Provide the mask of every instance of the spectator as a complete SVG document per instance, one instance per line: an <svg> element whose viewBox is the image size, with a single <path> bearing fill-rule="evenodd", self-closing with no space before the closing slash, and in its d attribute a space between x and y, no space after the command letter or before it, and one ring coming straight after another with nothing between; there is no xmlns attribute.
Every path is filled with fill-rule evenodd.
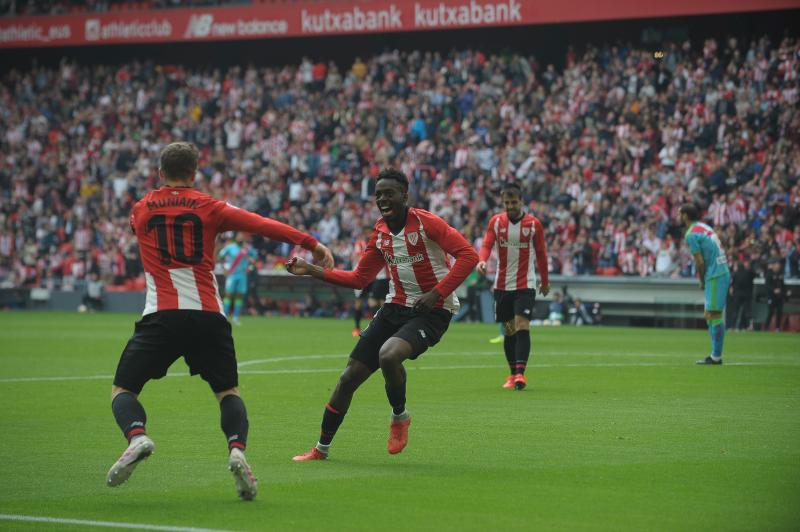
<svg viewBox="0 0 800 532"><path fill-rule="evenodd" d="M594 323L591 311L585 305L581 298L577 297L574 300L574 306L568 311L571 317L570 322L574 325L589 325Z"/></svg>
<svg viewBox="0 0 800 532"><path fill-rule="evenodd" d="M730 292L732 296L731 315L731 325L734 330L740 330L751 329L752 325L751 321L754 281L756 277L756 273L748 259L744 261L734 263L732 280Z"/></svg>
<svg viewBox="0 0 800 532"><path fill-rule="evenodd" d="M320 236L320 241L327 245L331 245L339 237L340 231L339 223L337 219L329 209L326 213L324 218L318 223L318 229Z"/></svg>
<svg viewBox="0 0 800 532"><path fill-rule="evenodd" d="M83 307L90 311L99 311L103 310L103 284L96 273L90 273L86 283L86 290L82 300Z"/></svg>
<svg viewBox="0 0 800 532"><path fill-rule="evenodd" d="M763 330L769 330L774 316L775 320L775 331L780 333L783 323L783 307L787 294L784 280L783 263L782 259L774 259L769 263L769 268L765 276L765 286L767 295L768 313L766 320L763 326Z"/></svg>
<svg viewBox="0 0 800 532"><path fill-rule="evenodd" d="M685 247L665 253L662 244L682 236L674 221L676 207L689 199L709 209L709 218L735 261L748 258L759 271L771 256L785 256L786 276L798 277L800 170L798 91L800 42L792 36L775 43L765 37L735 44L735 53L706 41L702 49L674 43L661 62L636 46L587 46L583 52L572 50L565 70L539 66L534 57L518 54L495 55L461 49L446 54L390 51L356 61L341 73L333 62L325 66L309 58L297 65L263 68L237 66L219 71L134 61L117 67L79 65L65 59L59 66L7 71L0 83L0 280L15 286L64 286L86 280L88 262L97 262L101 279L125 285L142 274L127 220L131 205L155 182L158 150L177 133L197 144L202 153L197 179L198 189L318 233L332 210L340 231L330 242L341 263L349 259L353 233L376 216L371 198L376 168L392 163L413 178L416 204L429 206L460 231L485 224L498 208L501 182L514 177L545 226L551 273L691 276L694 272ZM260 250L273 252L258 268L278 268L294 250L262 241Z"/></svg>
<svg viewBox="0 0 800 532"><path fill-rule="evenodd" d="M564 305L562 295L560 292L555 292L552 300L549 305L548 319L543 323L546 325L560 325L563 323L565 314L564 309Z"/></svg>

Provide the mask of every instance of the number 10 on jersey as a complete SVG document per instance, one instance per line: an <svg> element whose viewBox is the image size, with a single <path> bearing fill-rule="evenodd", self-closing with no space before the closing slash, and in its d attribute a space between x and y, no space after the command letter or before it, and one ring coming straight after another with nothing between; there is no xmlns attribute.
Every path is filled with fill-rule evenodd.
<svg viewBox="0 0 800 532"><path fill-rule="evenodd" d="M166 265L176 262L187 264L199 264L203 258L203 227L200 217L191 213L185 213L172 217L162 214L152 216L146 224L147 234L155 230L156 242L159 252L161 263ZM185 234L188 230L190 237L189 250L186 249Z"/></svg>

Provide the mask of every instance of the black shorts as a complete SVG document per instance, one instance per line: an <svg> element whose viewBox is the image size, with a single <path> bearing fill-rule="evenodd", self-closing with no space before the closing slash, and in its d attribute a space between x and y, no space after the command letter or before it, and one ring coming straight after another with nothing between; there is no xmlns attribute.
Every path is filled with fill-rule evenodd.
<svg viewBox="0 0 800 532"><path fill-rule="evenodd" d="M356 299L366 299L368 298L383 301L389 292L389 279L375 279L362 289L355 289L355 295Z"/></svg>
<svg viewBox="0 0 800 532"><path fill-rule="evenodd" d="M216 393L238 386L238 376L234 345L230 325L226 318L220 313L195 310L165 310L146 315L136 322L133 336L129 340L120 358L114 379L114 384L138 394L150 379L158 379L166 375L168 368L182 355L192 375L199 374Z"/></svg>
<svg viewBox="0 0 800 532"><path fill-rule="evenodd" d="M521 316L531 320L533 315L536 293L534 289L523 289L511 291L494 290L495 312L495 320L498 322L505 322L513 320L515 316Z"/></svg>
<svg viewBox="0 0 800 532"><path fill-rule="evenodd" d="M442 309L435 309L426 314L417 313L411 308L395 304L385 304L379 310L367 328L362 333L360 339L349 356L363 363L373 371L379 369L379 352L384 343L391 337L398 337L410 343L413 349L411 359L415 359L429 348L438 343L448 328L452 315L450 311Z"/></svg>
<svg viewBox="0 0 800 532"><path fill-rule="evenodd" d="M386 297L389 292L389 279L375 279L370 286L369 293L369 297L378 301L383 301Z"/></svg>

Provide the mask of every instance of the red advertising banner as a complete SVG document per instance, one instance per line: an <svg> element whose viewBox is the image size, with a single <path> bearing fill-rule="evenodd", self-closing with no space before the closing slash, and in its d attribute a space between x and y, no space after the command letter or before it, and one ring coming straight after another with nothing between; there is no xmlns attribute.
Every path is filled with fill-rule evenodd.
<svg viewBox="0 0 800 532"><path fill-rule="evenodd" d="M799 8L800 0L671 0L664 2L650 2L639 0L557 0L394 0L352 0L352 2L321 2L233 7L135 11L59 16L0 17L0 48L201 41L234 40L367 33L417 31L638 18L774 10Z"/></svg>

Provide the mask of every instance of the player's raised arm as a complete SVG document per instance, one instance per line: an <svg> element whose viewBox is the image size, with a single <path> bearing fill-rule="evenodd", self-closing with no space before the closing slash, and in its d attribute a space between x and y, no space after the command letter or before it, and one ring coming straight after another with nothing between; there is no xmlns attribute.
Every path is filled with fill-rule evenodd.
<svg viewBox="0 0 800 532"><path fill-rule="evenodd" d="M307 275L336 285L358 289L362 289L370 283L385 265L385 261L376 247L377 234L373 232L366 250L354 270L350 271L331 269L325 269L319 266L309 264L301 258L297 257L291 259L287 265L287 270L294 275Z"/></svg>
<svg viewBox="0 0 800 532"><path fill-rule="evenodd" d="M549 291L549 278L546 245L543 226L539 220L535 218L534 223L534 235L533 244L535 252L537 270L540 276L541 281L540 290L541 294L546 296Z"/></svg>
<svg viewBox="0 0 800 532"><path fill-rule="evenodd" d="M333 266L333 257L329 249L314 238L284 223L220 202L222 205L219 212L221 232L233 230L258 234L270 239L302 246L303 248L313 252L316 261L324 268L329 268Z"/></svg>
<svg viewBox="0 0 800 532"><path fill-rule="evenodd" d="M495 218L493 217L490 221L487 227L487 230L484 236L482 245L479 254L479 261L477 265L477 270L479 274L486 275L486 269L487 267L486 263L491 255L495 242L495 233L493 229Z"/></svg>

